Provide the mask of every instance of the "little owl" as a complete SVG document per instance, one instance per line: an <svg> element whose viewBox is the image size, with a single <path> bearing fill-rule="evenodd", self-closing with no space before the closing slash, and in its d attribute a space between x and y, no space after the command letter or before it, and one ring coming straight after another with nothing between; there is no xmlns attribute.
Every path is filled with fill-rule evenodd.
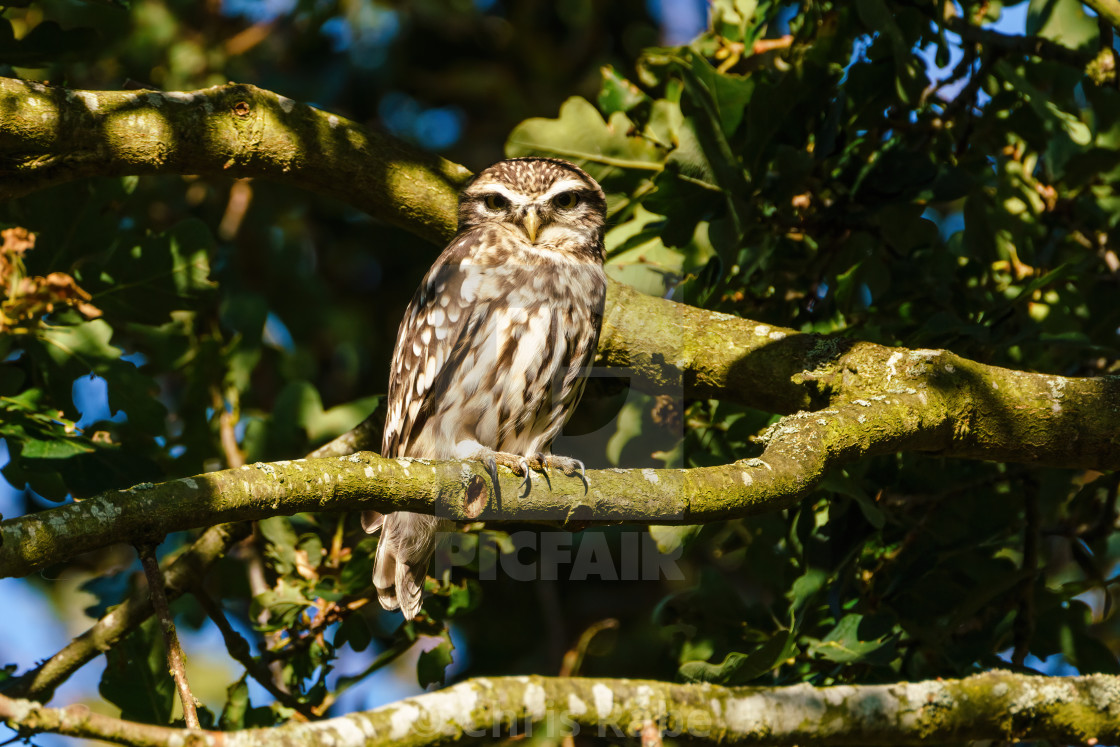
<svg viewBox="0 0 1120 747"><path fill-rule="evenodd" d="M497 485L497 464L512 468L530 484L529 469L555 469L584 477L580 461L550 454L550 446L579 400L598 340L605 296L603 235L606 207L603 191L592 177L572 164L552 158L518 158L500 162L480 172L460 194L457 235L437 259L413 297L401 323L392 362L382 456L482 460ZM382 607L400 610L408 620L419 612L423 585L441 519L403 511L383 515L366 511L362 518L366 532L381 531L372 578Z"/></svg>

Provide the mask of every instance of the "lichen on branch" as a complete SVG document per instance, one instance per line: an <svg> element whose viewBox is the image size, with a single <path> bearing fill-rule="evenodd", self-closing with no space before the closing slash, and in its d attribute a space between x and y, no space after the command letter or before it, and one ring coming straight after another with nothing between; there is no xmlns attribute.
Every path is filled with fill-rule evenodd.
<svg viewBox="0 0 1120 747"><path fill-rule="evenodd" d="M240 747L282 744L340 747L376 746L416 747L532 733L556 740L574 734L617 740L636 737L651 722L664 736L724 744L921 744L931 742L993 740L1050 740L1067 744L1115 743L1120 737L1120 678L1114 676L1038 677L994 671L962 679L861 686L729 688L705 684L681 684L636 680L550 677L474 678L444 690L409 698L372 710L319 721L229 733L171 728L130 722L94 713L83 707L48 708L34 702L0 697L0 717L13 727L103 740L143 747L165 747L188 744Z"/></svg>

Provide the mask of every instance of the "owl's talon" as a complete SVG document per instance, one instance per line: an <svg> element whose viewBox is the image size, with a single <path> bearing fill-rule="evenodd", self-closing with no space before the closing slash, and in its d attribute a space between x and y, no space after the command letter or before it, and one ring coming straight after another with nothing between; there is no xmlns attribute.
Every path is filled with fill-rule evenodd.
<svg viewBox="0 0 1120 747"><path fill-rule="evenodd" d="M534 462L539 465L539 468L543 476L550 491L552 490L550 476L550 470L551 466L548 455L538 451L534 457Z"/></svg>
<svg viewBox="0 0 1120 747"><path fill-rule="evenodd" d="M519 469L521 469L524 476L523 481L519 487L522 491L519 497L523 498L528 495L532 487L531 478L531 471L527 459L523 457L518 462Z"/></svg>
<svg viewBox="0 0 1120 747"><path fill-rule="evenodd" d="M583 462L577 459L574 459L575 464L578 465L578 476L583 483L585 490L585 496L589 491L589 482L586 476L586 470Z"/></svg>
<svg viewBox="0 0 1120 747"><path fill-rule="evenodd" d="M492 484L496 500L500 502L501 498L500 493L500 485L498 477L497 465L494 457L492 456L485 461L485 467L491 479Z"/></svg>

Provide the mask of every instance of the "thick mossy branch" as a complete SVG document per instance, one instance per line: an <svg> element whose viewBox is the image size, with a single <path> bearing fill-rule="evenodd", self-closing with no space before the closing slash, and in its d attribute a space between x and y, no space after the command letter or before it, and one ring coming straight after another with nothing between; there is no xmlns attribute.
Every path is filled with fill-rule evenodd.
<svg viewBox="0 0 1120 747"><path fill-rule="evenodd" d="M780 510L792 506L818 483L828 468L873 449L884 452L936 442L936 429L913 421L921 415L907 403L886 401L870 405L855 404L788 418L773 431L763 456L723 466L691 469L591 470L588 489L577 476L533 474L531 491L521 496L521 478L503 469L496 490L482 465L473 462L385 459L372 452L254 465L105 493L85 500L0 522L0 577L21 576L76 555L115 543L154 541L173 531L302 512L349 511L372 508L384 512L406 510L437 515L456 521L539 521L578 529L590 522L653 524L701 523ZM870 445L863 428L871 419L877 441Z"/></svg>
<svg viewBox="0 0 1120 747"><path fill-rule="evenodd" d="M621 369L642 389L679 393L688 398L718 398L784 414L911 389L940 401L953 420L954 439L936 447L947 455L1095 469L1120 469L1120 377L1082 379L1018 372L971 362L948 353L903 350L822 338L643 295L611 282L599 356L600 364ZM266 178L325 193L440 244L454 235L456 192L469 177L468 170L337 116L248 85L233 84L192 92L82 92L0 77L0 199L85 176L163 173L220 174ZM928 367L923 386L907 383L907 371Z"/></svg>
<svg viewBox="0 0 1120 747"><path fill-rule="evenodd" d="M592 470L587 490L577 477L534 473L530 492L521 496L521 478L503 470L496 489L482 466L473 462L385 459L372 452L254 465L105 493L83 501L0 522L0 577L24 575L81 553L119 542L156 541L173 531L302 512L347 511L372 508L384 512L403 510L434 514L456 521L541 521L578 529L590 522L621 522L637 524L696 524L787 509L815 488L829 470L866 456L907 451L926 451L973 456L975 430L957 410L969 404L954 397L968 382L968 361L942 362L947 355L936 351L894 352L887 362L892 375L873 379L862 389L868 397L841 401L821 410L786 416L762 435L766 445L760 456L721 466L689 469ZM1029 439L1031 433L1009 424L989 436L988 444L1001 444L1007 438ZM1062 410L1064 399L1048 390L1041 405L1044 418ZM846 371L852 380L864 376L872 364ZM1117 454L1099 454L1093 464L1113 464ZM1024 408L1032 400L1019 394ZM1035 448L1027 439L1020 448Z"/></svg>
<svg viewBox="0 0 1120 747"><path fill-rule="evenodd" d="M897 348L812 335L651 297L612 283L599 353L601 364L623 368L639 387L652 391L682 391L687 398L708 397L739 402L768 412L789 413L843 403L916 397L905 405L922 411L922 422L951 422L952 437L922 447L949 456L1077 468L1120 469L1120 377L1076 378L1018 371L974 362L946 351Z"/></svg>
<svg viewBox="0 0 1120 747"><path fill-rule="evenodd" d="M1115 744L1120 738L1120 677L1102 675L1063 678L1035 677L995 671L959 680L815 688L806 684L780 688L727 688L711 685L611 679L528 677L476 678L441 691L410 698L370 711L314 722L228 733L158 727L124 721L93 713L84 707L48 708L30 701L0 697L0 717L12 727L97 739L144 747L198 745L241 747L288 745L336 747L387 745L410 747L492 739L512 732L539 735L554 741L571 734L618 740L637 736L651 722L666 736L722 744L917 744L936 742L1047 740L1065 744Z"/></svg>
<svg viewBox="0 0 1120 747"><path fill-rule="evenodd" d="M471 174L467 169L336 116L252 85L231 84L190 92L124 91L81 91L0 77L0 200L83 177L159 174L187 174L262 177L291 184L339 199L437 242L455 229L454 201L432 199L432 195L455 195Z"/></svg>

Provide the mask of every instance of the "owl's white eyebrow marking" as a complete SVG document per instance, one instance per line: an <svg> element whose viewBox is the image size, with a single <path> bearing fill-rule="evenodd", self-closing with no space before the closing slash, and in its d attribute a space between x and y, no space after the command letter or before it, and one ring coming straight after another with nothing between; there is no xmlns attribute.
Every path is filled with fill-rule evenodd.
<svg viewBox="0 0 1120 747"><path fill-rule="evenodd" d="M495 193L503 196L512 204L522 204L525 200L523 194L508 189L502 185L490 183L492 184L481 185L476 189L471 189L472 195L478 196Z"/></svg>
<svg viewBox="0 0 1120 747"><path fill-rule="evenodd" d="M565 179L556 183L547 191L543 197L545 199L549 199L561 193L576 190L588 189L587 183L581 180L573 179Z"/></svg>

